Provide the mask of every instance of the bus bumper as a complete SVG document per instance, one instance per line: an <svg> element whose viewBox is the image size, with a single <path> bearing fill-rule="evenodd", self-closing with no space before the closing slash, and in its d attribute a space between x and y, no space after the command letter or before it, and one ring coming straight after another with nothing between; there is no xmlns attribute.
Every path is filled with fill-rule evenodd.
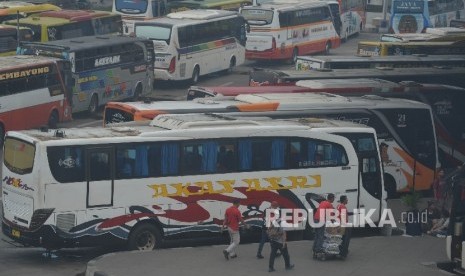
<svg viewBox="0 0 465 276"><path fill-rule="evenodd" d="M169 73L168 72L166 69L161 69L155 68L154 71L154 78L158 80L171 80L175 79L173 75Z"/></svg>
<svg viewBox="0 0 465 276"><path fill-rule="evenodd" d="M278 49L274 49L276 50L257 51L253 51L247 50L245 55L246 59L251 60L265 60L272 59L276 60L289 59L292 57L292 49L284 49L282 50Z"/></svg>
<svg viewBox="0 0 465 276"><path fill-rule="evenodd" d="M2 230L3 234L16 242L26 246L32 246L50 248L55 247L57 242L59 238L54 230L49 226L40 227L37 231L29 231L12 226L3 220L2 223Z"/></svg>

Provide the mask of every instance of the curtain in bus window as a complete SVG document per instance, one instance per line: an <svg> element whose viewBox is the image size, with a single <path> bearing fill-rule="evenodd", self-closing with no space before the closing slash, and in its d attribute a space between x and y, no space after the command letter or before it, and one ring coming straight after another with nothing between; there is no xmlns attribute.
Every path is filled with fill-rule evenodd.
<svg viewBox="0 0 465 276"><path fill-rule="evenodd" d="M211 142L207 142L203 144L203 150L202 171L205 172L212 173L216 172L217 164L217 158L218 156L217 151L218 147L218 143L213 141Z"/></svg>
<svg viewBox="0 0 465 276"><path fill-rule="evenodd" d="M239 169L242 170L250 170L252 165L252 144L251 140L240 140L239 143Z"/></svg>
<svg viewBox="0 0 465 276"><path fill-rule="evenodd" d="M135 175L133 176L140 177L144 177L148 176L148 156L147 147L143 145L141 146L137 146L136 149L135 168L134 167Z"/></svg>
<svg viewBox="0 0 465 276"><path fill-rule="evenodd" d="M343 162L342 157L343 159L343 154L338 146L334 145L332 146L331 147L331 158L333 162L331 162L335 165L341 165Z"/></svg>
<svg viewBox="0 0 465 276"><path fill-rule="evenodd" d="M284 167L285 163L285 151L286 141L283 139L275 139L272 141L271 154L271 168L276 169L280 169Z"/></svg>
<svg viewBox="0 0 465 276"><path fill-rule="evenodd" d="M315 141L309 141L307 145L307 162L308 164L304 166L308 166L311 164L312 166L316 164L317 159L316 156L318 145Z"/></svg>
<svg viewBox="0 0 465 276"><path fill-rule="evenodd" d="M161 169L162 175L172 175L178 173L179 155L179 148L177 144L164 144L162 145L161 160Z"/></svg>

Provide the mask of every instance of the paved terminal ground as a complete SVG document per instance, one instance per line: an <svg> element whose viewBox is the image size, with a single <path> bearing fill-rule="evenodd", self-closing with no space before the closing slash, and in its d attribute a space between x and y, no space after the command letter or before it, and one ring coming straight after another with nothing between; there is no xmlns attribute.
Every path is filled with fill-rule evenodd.
<svg viewBox="0 0 465 276"><path fill-rule="evenodd" d="M288 272L284 267L284 262L281 257L276 259L275 264L276 272L268 273L269 244L265 245L264 253L265 259L256 259L257 243L241 244L237 251L239 258L226 260L221 252L226 246L222 245L182 248L164 249L147 252L121 252L104 255L90 262L87 267L86 276L166 275L208 276L213 275L229 276L262 275L332 275L343 276L348 275L365 276L390 276L397 275L422 276L453 275L437 268L436 263L446 261L445 239L428 236L419 237L399 236L377 236L351 239L350 252L346 260L333 260L321 261L313 260L311 252L312 241L297 241L288 243L291 261L296 267Z"/></svg>

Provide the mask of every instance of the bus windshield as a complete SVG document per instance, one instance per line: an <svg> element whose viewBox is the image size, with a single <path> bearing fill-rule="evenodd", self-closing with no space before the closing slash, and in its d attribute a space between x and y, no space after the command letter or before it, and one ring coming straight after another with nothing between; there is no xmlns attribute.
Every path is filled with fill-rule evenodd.
<svg viewBox="0 0 465 276"><path fill-rule="evenodd" d="M119 12L126 14L139 14L144 13L147 11L148 5L148 1L146 0L114 0L115 6L116 11Z"/></svg>
<svg viewBox="0 0 465 276"><path fill-rule="evenodd" d="M240 12L248 22L248 24L253 25L260 25L271 24L273 19L273 11L269 10L253 9L244 9Z"/></svg>
<svg viewBox="0 0 465 276"><path fill-rule="evenodd" d="M140 24L142 25L137 24L135 28L135 32L138 37L145 37L152 40L158 40L165 41L168 45L170 42L172 27L170 26L164 25L166 26L158 25L148 25Z"/></svg>

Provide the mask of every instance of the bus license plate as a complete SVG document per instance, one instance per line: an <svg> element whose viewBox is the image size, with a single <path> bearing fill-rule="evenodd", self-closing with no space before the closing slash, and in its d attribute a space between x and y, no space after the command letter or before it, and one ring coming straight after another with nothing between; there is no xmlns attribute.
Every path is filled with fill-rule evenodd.
<svg viewBox="0 0 465 276"><path fill-rule="evenodd" d="M17 237L15 238L20 238L20 231L12 229L12 236Z"/></svg>

